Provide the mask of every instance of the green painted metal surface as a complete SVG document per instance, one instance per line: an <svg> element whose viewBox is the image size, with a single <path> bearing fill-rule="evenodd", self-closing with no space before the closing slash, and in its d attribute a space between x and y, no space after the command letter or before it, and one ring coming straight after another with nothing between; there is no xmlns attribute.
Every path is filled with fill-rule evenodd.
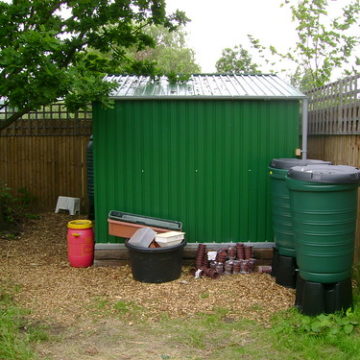
<svg viewBox="0 0 360 360"><path fill-rule="evenodd" d="M276 244L276 247L280 255L295 257L296 255L291 211L290 206L290 195L285 180L288 169L279 169L270 167L271 188L272 210L272 216L274 236L274 240Z"/></svg>
<svg viewBox="0 0 360 360"><path fill-rule="evenodd" d="M295 100L268 101L260 100L228 100L134 100L130 101L116 101L114 109L104 109L95 104L93 108L95 181L96 242L117 242L121 240L107 235L107 215L110 210L120 210L137 214L181 221L188 242L255 242L272 241L268 164L273 157L291 157L298 144L299 103Z"/></svg>
<svg viewBox="0 0 360 360"><path fill-rule="evenodd" d="M338 282L350 278L353 260L356 219L357 205L357 192L358 184L342 184L337 185L309 182L293 179L287 177L286 182L289 188L295 240L296 256L300 274L304 280L325 283Z"/></svg>

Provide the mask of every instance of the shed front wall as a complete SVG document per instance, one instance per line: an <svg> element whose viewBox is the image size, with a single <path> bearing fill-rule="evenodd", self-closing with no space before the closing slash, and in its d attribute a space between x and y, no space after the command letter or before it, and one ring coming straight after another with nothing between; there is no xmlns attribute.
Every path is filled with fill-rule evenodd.
<svg viewBox="0 0 360 360"><path fill-rule="evenodd" d="M183 222L183 227L188 242L261 242L272 241L268 165L273 157L292 157L298 144L299 112L299 102L294 100L283 101L245 100L230 101L222 100L134 100L130 101L116 101L114 109L105 109L98 105L94 105L94 150L96 237L97 243L118 242L122 240L108 235L107 218L109 210L117 210Z"/></svg>

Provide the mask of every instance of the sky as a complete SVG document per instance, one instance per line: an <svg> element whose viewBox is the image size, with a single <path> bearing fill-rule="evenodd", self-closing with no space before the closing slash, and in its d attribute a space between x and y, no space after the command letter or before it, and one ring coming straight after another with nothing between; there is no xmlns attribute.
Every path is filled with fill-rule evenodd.
<svg viewBox="0 0 360 360"><path fill-rule="evenodd" d="M291 13L288 7L280 7L281 0L166 0L168 14L176 10L176 9L183 10L192 21L185 28L188 35L187 40L188 46L194 50L197 62L201 67L202 72L210 73L215 71L215 63L221 57L221 53L223 49L228 47L232 48L238 44L242 44L246 49L250 47L246 34L250 34L259 39L266 45L273 45L280 50L287 50L296 40L295 24L291 22Z"/></svg>

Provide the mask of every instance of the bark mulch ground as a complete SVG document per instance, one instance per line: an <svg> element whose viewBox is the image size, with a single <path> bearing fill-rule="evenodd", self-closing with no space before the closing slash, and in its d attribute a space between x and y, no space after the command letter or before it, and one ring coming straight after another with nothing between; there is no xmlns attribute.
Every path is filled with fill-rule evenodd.
<svg viewBox="0 0 360 360"><path fill-rule="evenodd" d="M211 313L220 308L228 310L227 316L236 319L243 318L254 319L266 323L273 313L287 309L294 304L294 290L284 288L276 284L270 275L257 273L241 275L224 276L216 280L207 278L195 279L185 267L179 280L161 284L146 284L133 280L129 266L111 267L92 267L84 269L70 267L67 260L66 237L66 223L75 218L65 214L46 213L41 215L39 220L31 220L25 224L23 232L15 239L0 238L0 272L3 286L20 286L16 298L20 305L31 310L30 317L40 321L50 320L69 325L90 315L94 315L101 304L109 309L113 309L115 304L133 304L141 317L155 319L164 315L171 317L188 317L200 312Z"/></svg>

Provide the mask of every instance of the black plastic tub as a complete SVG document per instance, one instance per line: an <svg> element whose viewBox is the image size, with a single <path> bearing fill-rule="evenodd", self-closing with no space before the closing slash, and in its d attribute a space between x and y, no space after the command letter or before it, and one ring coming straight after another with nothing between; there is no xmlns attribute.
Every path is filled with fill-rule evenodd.
<svg viewBox="0 0 360 360"><path fill-rule="evenodd" d="M160 248L146 248L132 245L127 242L125 244L129 251L129 255L130 259L133 277L137 281L149 283L160 283L172 281L180 278L183 261L183 249L186 244L185 239L181 243L173 246Z"/></svg>

